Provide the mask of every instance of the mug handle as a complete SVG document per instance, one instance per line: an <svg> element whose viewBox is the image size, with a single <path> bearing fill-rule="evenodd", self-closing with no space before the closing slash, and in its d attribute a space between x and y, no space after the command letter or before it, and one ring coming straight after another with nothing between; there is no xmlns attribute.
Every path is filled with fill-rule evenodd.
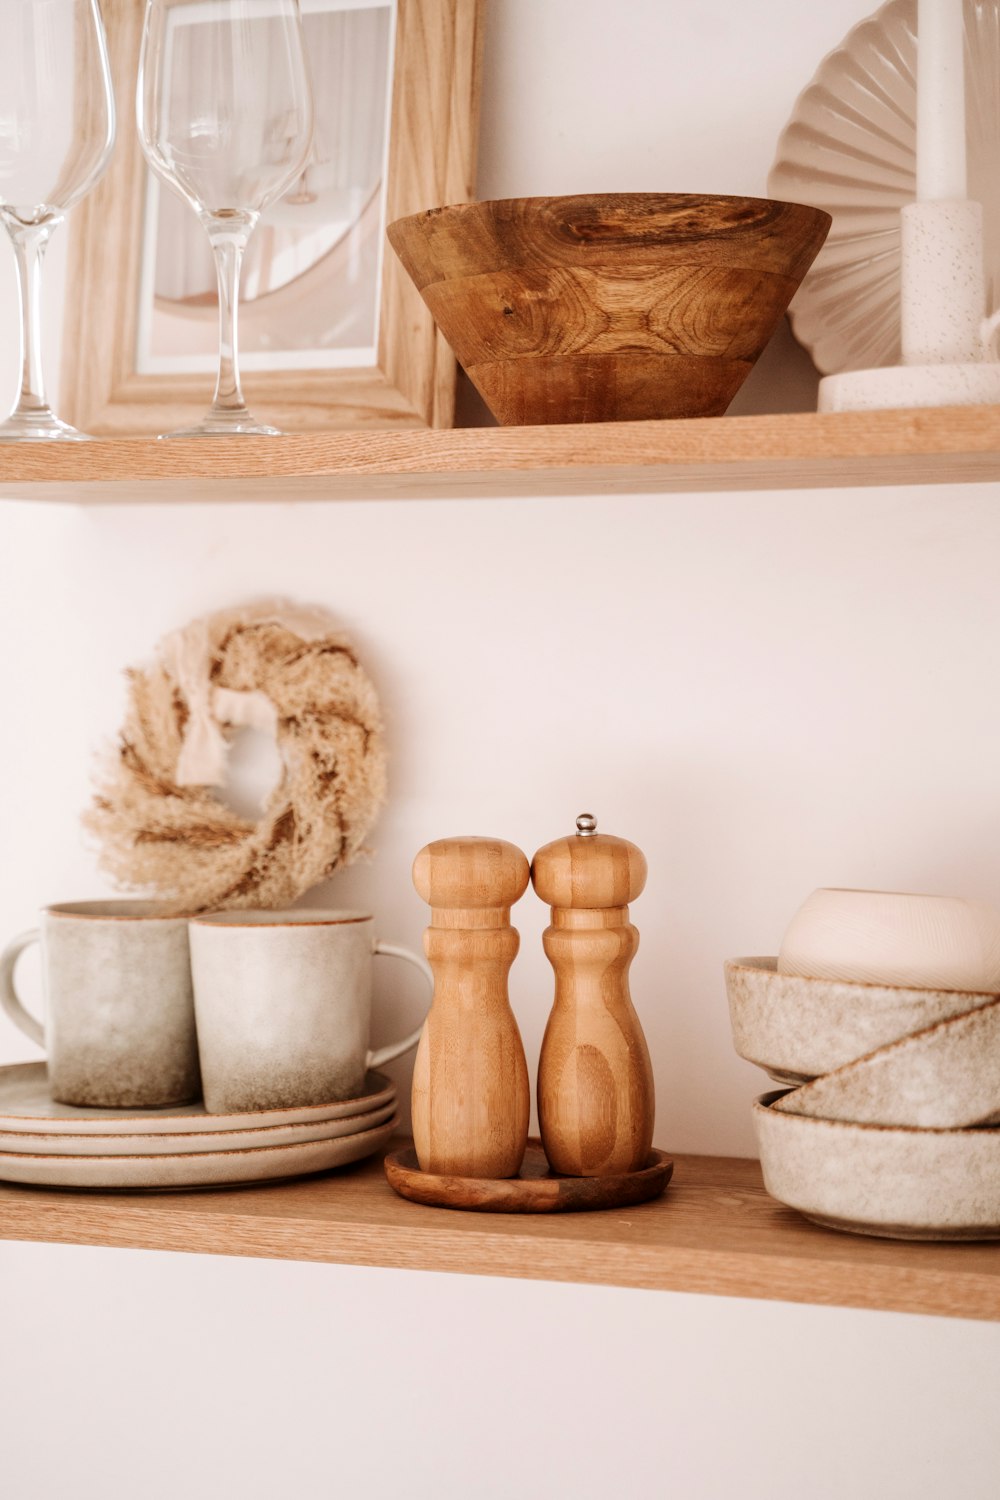
<svg viewBox="0 0 1000 1500"><path fill-rule="evenodd" d="M387 1045L375 1051L369 1051L366 1060L366 1069L377 1068L415 1047L419 1041L423 1028L423 1021L420 1026L404 1039ZM426 978L433 995L434 983L433 972L424 958L408 949L393 944L377 941L373 950L376 955L397 957L414 965Z"/></svg>
<svg viewBox="0 0 1000 1500"><path fill-rule="evenodd" d="M42 1048L46 1044L43 1026L25 1009L18 996L14 984L14 971L19 956L31 944L40 941L41 935L39 928L23 932L12 939L0 955L0 1006L19 1029Z"/></svg>

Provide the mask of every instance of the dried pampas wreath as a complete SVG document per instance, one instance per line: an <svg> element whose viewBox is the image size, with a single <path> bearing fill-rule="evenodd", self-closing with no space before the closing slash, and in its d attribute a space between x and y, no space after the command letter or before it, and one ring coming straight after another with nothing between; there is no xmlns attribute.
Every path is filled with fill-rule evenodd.
<svg viewBox="0 0 1000 1500"><path fill-rule="evenodd" d="M113 757L99 772L95 800L84 821L101 845L101 865L122 887L156 893L180 910L285 906L356 857L385 797L385 758L380 710L375 690L348 642L321 611L268 602L201 618L162 641L152 665L130 669L127 713ZM248 821L222 803L213 790L225 784L228 741L240 725L273 732L283 771L257 822Z"/></svg>

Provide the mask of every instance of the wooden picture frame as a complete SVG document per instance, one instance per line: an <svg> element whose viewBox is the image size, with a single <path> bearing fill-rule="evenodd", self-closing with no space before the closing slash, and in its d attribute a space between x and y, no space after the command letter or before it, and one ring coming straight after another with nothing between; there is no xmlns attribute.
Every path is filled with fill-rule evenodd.
<svg viewBox="0 0 1000 1500"><path fill-rule="evenodd" d="M89 434L134 436L167 431L198 421L210 403L214 378L203 373L150 374L136 370L139 291L147 168L135 127L134 99L144 0L103 0L118 113L118 138L112 166L96 190L75 211L70 229L59 408L66 420ZM385 223L426 208L474 198L484 0L397 0L385 193ZM452 426L456 369L454 356L399 261L386 244L380 274L377 354L372 366L245 372L243 385L254 416L286 430Z"/></svg>

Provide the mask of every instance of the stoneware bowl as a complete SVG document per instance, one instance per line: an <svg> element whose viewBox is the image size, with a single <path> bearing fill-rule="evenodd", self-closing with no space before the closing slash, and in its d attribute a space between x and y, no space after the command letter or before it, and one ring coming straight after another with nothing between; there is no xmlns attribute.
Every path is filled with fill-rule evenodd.
<svg viewBox="0 0 1000 1500"><path fill-rule="evenodd" d="M755 957L730 960L724 965L734 1046L739 1056L764 1068L779 1083L804 1083L951 1016L960 1015L993 1002L996 994L908 988L781 975L775 957Z"/></svg>
<svg viewBox="0 0 1000 1500"><path fill-rule="evenodd" d="M793 1091L772 1107L783 1112L847 1122L930 1128L955 1128L1000 1122L1000 997L976 1010L951 1018L895 1042Z"/></svg>
<svg viewBox="0 0 1000 1500"><path fill-rule="evenodd" d="M569 423L720 415L724 412L778 325L793 294L825 238L831 221L826 212L802 205L753 198L674 194L606 194L488 201L429 210L388 225L388 238L461 363L500 424Z"/></svg>
<svg viewBox="0 0 1000 1500"><path fill-rule="evenodd" d="M774 1198L824 1226L888 1238L935 1240L1000 1239L1000 1129L936 1130L845 1123L790 1114L771 1107L782 1095L772 1092L755 1101L753 1115L766 1189Z"/></svg>
<svg viewBox="0 0 1000 1500"><path fill-rule="evenodd" d="M778 969L783 974L930 989L950 989L966 991L1000 991L1000 912L987 902L959 898L906 893L830 889L815 890L794 917L779 948Z"/></svg>

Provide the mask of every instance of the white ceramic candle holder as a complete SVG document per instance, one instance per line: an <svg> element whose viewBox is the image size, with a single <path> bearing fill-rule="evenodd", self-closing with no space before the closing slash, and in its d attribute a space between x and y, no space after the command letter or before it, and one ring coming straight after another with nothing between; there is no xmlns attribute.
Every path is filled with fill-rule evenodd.
<svg viewBox="0 0 1000 1500"><path fill-rule="evenodd" d="M1000 402L1000 364L995 359L994 345L1000 314L983 318L985 298L982 246L982 212L980 204L964 199L915 202L901 210L902 245L901 322L903 361L901 365L845 372L823 378L818 389L820 412Z"/></svg>
<svg viewBox="0 0 1000 1500"><path fill-rule="evenodd" d="M917 201L901 209L901 365L828 375L819 384L820 412L946 405L1000 403L1000 368L994 346L1000 313L986 319L981 205L966 198L965 21L962 0L918 0L917 97Z"/></svg>

